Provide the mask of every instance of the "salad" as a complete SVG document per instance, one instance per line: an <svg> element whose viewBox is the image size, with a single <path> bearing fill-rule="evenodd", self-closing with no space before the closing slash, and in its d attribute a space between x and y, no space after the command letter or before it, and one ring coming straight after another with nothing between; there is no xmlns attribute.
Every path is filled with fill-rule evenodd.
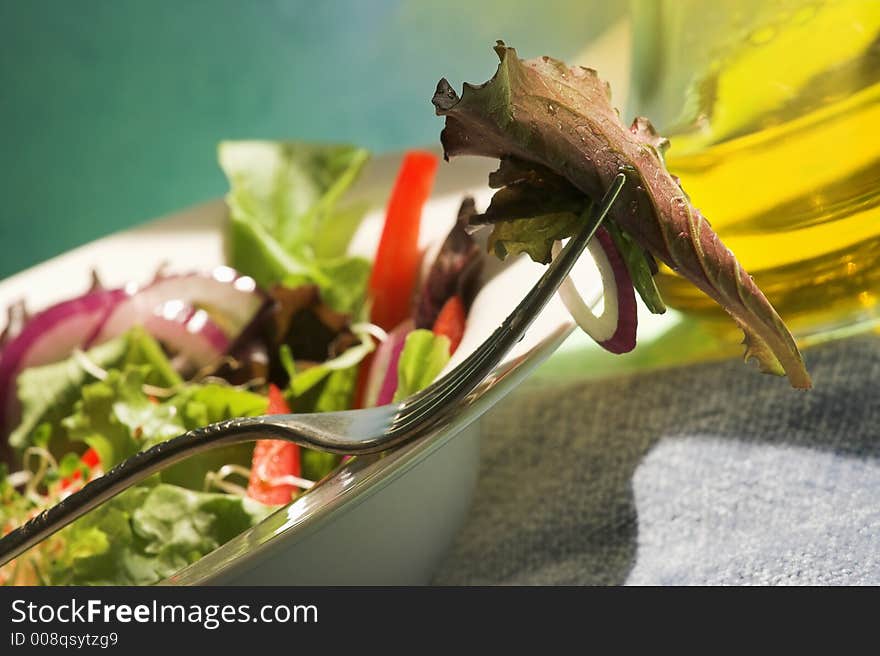
<svg viewBox="0 0 880 656"><path fill-rule="evenodd" d="M426 387L442 370L461 340L469 308L479 286L483 251L465 229L476 208L466 199L454 228L429 262L418 246L421 211L430 194L438 162L432 153L407 152L388 202L384 227L374 262L346 254L348 243L366 208L347 201L345 194L367 162L369 153L357 147L271 142L226 142L219 146L219 162L229 181L226 266L208 272L169 273L160 269L149 283L108 289L96 277L89 292L30 315L23 302L11 307L0 344L0 533L6 534L130 456L191 429L228 418L276 413L333 411L388 403ZM0 581L5 584L138 585L156 583L211 551L312 487L339 465L341 458L274 439L216 449L179 463L125 491L1 568Z"/></svg>

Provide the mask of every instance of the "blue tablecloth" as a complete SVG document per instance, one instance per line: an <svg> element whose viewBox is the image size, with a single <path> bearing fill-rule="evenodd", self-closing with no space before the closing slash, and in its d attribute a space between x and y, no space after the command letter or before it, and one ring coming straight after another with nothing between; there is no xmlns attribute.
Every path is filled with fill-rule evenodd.
<svg viewBox="0 0 880 656"><path fill-rule="evenodd" d="M783 379L758 374L738 360L628 376L604 381L524 386L486 416L482 467L473 512L434 583L450 584L880 584L880 394L880 337L865 336L823 345L805 353L816 387L808 393L791 389Z"/></svg>

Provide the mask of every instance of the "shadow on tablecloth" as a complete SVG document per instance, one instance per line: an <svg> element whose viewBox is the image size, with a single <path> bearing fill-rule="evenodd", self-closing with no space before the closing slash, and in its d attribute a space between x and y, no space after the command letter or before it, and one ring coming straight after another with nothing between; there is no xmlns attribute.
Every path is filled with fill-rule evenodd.
<svg viewBox="0 0 880 656"><path fill-rule="evenodd" d="M784 379L763 375L737 361L688 367L598 382L522 387L486 416L480 478L470 518L434 579L434 584L879 584L880 572L880 337L862 336L818 347L805 354L815 387L809 393L791 389Z"/></svg>

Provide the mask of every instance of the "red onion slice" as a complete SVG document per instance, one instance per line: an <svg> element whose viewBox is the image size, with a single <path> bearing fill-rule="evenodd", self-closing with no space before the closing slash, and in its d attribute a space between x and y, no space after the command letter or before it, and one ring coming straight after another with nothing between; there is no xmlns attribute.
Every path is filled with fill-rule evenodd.
<svg viewBox="0 0 880 656"><path fill-rule="evenodd" d="M128 286L123 289L96 289L76 298L53 305L28 320L19 333L7 341L0 352L0 429L10 429L18 419L18 405L15 390L16 378L23 369L59 361L69 356L76 348L84 350L118 336L137 325L142 325L151 334L183 355L190 364L200 367L211 363L228 349L230 337L234 337L251 321L267 300L252 278L240 275L225 265L207 274L188 274L160 276L144 287Z"/></svg>
<svg viewBox="0 0 880 656"><path fill-rule="evenodd" d="M216 268L209 275L191 274L160 276L143 288L129 291L129 295L125 302L118 305L102 326L92 343L97 344L123 333L134 325L141 324L153 315L156 310L170 301L180 301L189 306L206 309L227 335L236 335L245 327L267 300L252 278L240 275L233 269L224 266Z"/></svg>
<svg viewBox="0 0 880 656"><path fill-rule="evenodd" d="M560 297L578 325L601 346L612 353L620 354L632 351L636 344L637 310L633 284L627 268L610 235L604 228L600 227L588 246L602 278L604 299L604 309L598 317L584 300L570 277L563 282L559 290ZM553 258L557 257L562 245L557 241L552 248Z"/></svg>
<svg viewBox="0 0 880 656"><path fill-rule="evenodd" d="M0 427L9 428L17 419L18 411L15 384L18 375L24 368L51 363L68 357L73 350L85 347L98 328L117 305L125 299L125 291L118 290L95 290L76 298L53 305L32 317L15 337L9 340L0 354Z"/></svg>
<svg viewBox="0 0 880 656"><path fill-rule="evenodd" d="M213 321L205 310L196 309L178 300L172 300L156 308L151 316L143 320L143 326L148 333L180 354L192 365L198 369L213 363L226 352L229 346L229 339L225 334Z"/></svg>
<svg viewBox="0 0 880 656"><path fill-rule="evenodd" d="M387 338L378 348L375 355L368 375L363 402L363 407L373 407L391 402L398 385L398 362L408 334L415 328L412 320L407 320L399 325L389 333Z"/></svg>

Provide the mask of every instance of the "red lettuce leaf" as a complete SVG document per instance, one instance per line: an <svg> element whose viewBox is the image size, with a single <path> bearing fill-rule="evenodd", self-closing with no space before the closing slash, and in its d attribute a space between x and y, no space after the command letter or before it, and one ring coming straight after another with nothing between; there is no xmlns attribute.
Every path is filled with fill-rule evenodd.
<svg viewBox="0 0 880 656"><path fill-rule="evenodd" d="M755 358L763 371L787 376L794 387L809 388L812 383L794 339L768 300L695 207L665 166L661 154L666 144L647 119L639 118L627 129L610 103L610 88L591 68L571 67L547 56L527 61L518 58L514 49L499 42L495 49L501 62L493 78L481 86L465 84L460 98L444 78L438 85L433 100L438 115L447 118L441 137L446 156L471 155L518 160L543 166L562 177L590 198L598 199L620 171L629 177L610 217L653 256L670 266L719 303L745 332L746 359Z"/></svg>
<svg viewBox="0 0 880 656"><path fill-rule="evenodd" d="M456 223L444 241L427 275L418 296L414 315L415 327L429 329L433 326L441 309L448 299L457 294L462 298L466 309L469 309L478 289L483 266L483 255L479 246L468 232L467 227L476 214L475 204L473 198L467 197L460 207Z"/></svg>

